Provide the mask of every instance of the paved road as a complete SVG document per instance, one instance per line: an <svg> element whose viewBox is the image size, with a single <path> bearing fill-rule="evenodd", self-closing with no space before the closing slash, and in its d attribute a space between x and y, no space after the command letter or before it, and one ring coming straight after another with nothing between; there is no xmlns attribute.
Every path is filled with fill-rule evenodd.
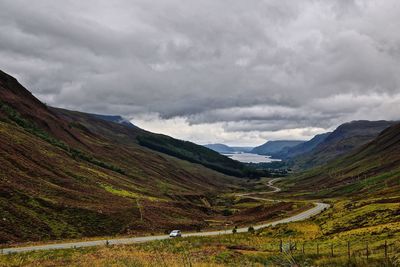
<svg viewBox="0 0 400 267"><path fill-rule="evenodd" d="M280 178L274 178L276 179L269 180L267 184L267 186L271 188L273 190L261 192L241 193L236 195L240 197L245 197L257 200L267 201L276 202L281 202L280 200L257 197L256 197L252 195L269 194L275 193L281 191L281 189L273 185L276 181L280 180Z"/></svg>
<svg viewBox="0 0 400 267"><path fill-rule="evenodd" d="M110 244L109 245L129 244L140 243L158 240L168 239L169 235L159 235L157 236L136 237L128 238L119 238L107 240L106 239L93 241L87 241L64 243L42 245L22 247L8 248L3 249L0 251L4 254L25 252L41 250L63 249L85 247L98 246ZM324 203L314 203L314 207L310 209L293 216L283 219L255 226L254 227L255 230L283 223L286 223L304 220L316 215L327 209L331 205ZM231 234L233 230L222 230L218 231L212 231L191 233L183 234L183 237L200 236L213 236L218 235ZM273 186L273 184L277 179L269 181L268 186L273 189L273 191L241 194L237 196L244 196L256 199L272 201L268 199L250 196L256 194L261 194L272 193L280 191L280 188ZM247 232L248 228L246 227L236 229L238 233Z"/></svg>

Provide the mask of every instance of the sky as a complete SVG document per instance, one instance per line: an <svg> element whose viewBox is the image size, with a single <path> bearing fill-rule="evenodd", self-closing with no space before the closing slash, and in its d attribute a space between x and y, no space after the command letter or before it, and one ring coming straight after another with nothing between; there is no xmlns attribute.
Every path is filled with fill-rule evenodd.
<svg viewBox="0 0 400 267"><path fill-rule="evenodd" d="M93 113L122 115L144 129L199 143L222 143L245 146L259 145L267 140L289 139L306 140L319 133L330 131L342 123L358 119L379 120L398 120L400 116L400 0L301 0L220 0L153 0L84 0L34 0L0 0L0 69L14 76L38 98L49 105Z"/></svg>

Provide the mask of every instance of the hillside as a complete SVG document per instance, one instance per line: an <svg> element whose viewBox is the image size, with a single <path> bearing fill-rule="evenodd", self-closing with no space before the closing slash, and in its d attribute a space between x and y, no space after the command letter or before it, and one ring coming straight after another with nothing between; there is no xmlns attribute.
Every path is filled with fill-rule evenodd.
<svg viewBox="0 0 400 267"><path fill-rule="evenodd" d="M312 150L305 154L300 155L293 160L295 160L295 164L298 168L305 169L324 164L334 159L339 156L350 152L355 149L359 148L363 145L371 141L379 135L382 131L396 123L391 121L368 121L363 120L359 121L354 121L347 123L341 125L336 129Z"/></svg>
<svg viewBox="0 0 400 267"><path fill-rule="evenodd" d="M161 231L172 228L193 229L206 226L205 219L219 212L204 203L212 202L214 196L224 190L234 187L238 180L198 165L140 146L136 137L153 135L134 126L115 123L89 114L50 108L39 101L12 77L0 71L0 213L3 217L0 221L0 243L29 240L42 240L141 232L142 231ZM224 160L227 158L213 152Z"/></svg>
<svg viewBox="0 0 400 267"><path fill-rule="evenodd" d="M217 152L191 142L175 139L165 135L152 133L141 129L132 125L127 125L119 123L106 123L110 121L96 115L83 113L81 112L52 108L53 111L70 123L78 123L93 132L107 137L115 143L120 143L121 145L132 144L132 143L181 159L194 163L200 164L204 166L228 175L243 177L247 176L252 177L262 176L264 173L259 171L253 170L247 167L243 164L228 157L224 156Z"/></svg>
<svg viewBox="0 0 400 267"><path fill-rule="evenodd" d="M325 133L314 136L311 140L304 142L292 147L287 147L283 148L280 152L275 153L275 157L282 159L290 159L300 155L302 155L311 151L326 139L331 133L330 132L326 133Z"/></svg>
<svg viewBox="0 0 400 267"><path fill-rule="evenodd" d="M285 148L288 148L293 147L305 142L306 141L286 140L278 140L274 141L268 141L262 145L256 147L251 150L251 154L252 153L263 155L274 155L279 152Z"/></svg>
<svg viewBox="0 0 400 267"><path fill-rule="evenodd" d="M352 196L356 198L364 198L368 196L382 196L387 197L398 194L400 190L400 124L395 124L381 133L377 138L348 155L340 157L326 165L314 169L292 178L288 182L292 187L289 191L300 193L313 191L312 195L320 197L345 196Z"/></svg>

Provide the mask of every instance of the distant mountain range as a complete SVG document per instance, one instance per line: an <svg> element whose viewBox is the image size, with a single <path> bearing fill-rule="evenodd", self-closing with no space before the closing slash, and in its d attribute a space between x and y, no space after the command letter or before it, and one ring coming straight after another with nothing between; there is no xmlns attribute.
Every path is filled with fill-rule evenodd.
<svg viewBox="0 0 400 267"><path fill-rule="evenodd" d="M228 154L238 152L246 152L246 153L250 152L253 148L254 147L233 147L223 144L217 143L215 144L208 144L204 145L204 146L217 152L223 154Z"/></svg>
<svg viewBox="0 0 400 267"><path fill-rule="evenodd" d="M263 155L268 155L285 161L287 166L299 170L307 169L324 164L340 156L351 152L369 142L378 136L382 131L396 123L392 121L373 121L362 120L345 123L339 126L332 132L315 135L310 141L282 140L267 141L265 144L252 148L246 148L242 150L222 144L211 144L205 146L222 154L234 153L239 151Z"/></svg>
<svg viewBox="0 0 400 267"><path fill-rule="evenodd" d="M326 139L331 133L329 132L327 133L319 134L315 136L310 140L291 147L285 147L281 150L277 152L276 152L274 156L281 159L290 159L300 155L302 155L311 151Z"/></svg>
<svg viewBox="0 0 400 267"><path fill-rule="evenodd" d="M254 148L249 152L262 155L269 155L273 156L273 157L284 149L294 147L305 142L306 141L288 140L278 140L274 141L268 141L262 145L258 146Z"/></svg>

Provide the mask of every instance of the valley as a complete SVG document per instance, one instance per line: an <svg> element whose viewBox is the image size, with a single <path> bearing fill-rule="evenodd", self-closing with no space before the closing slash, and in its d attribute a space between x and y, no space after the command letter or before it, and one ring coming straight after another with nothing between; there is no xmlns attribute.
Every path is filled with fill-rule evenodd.
<svg viewBox="0 0 400 267"><path fill-rule="evenodd" d="M52 244L44 245L9 248L4 248L1 250L2 254L8 254L43 250L66 249L110 245L118 245L140 243L148 242L152 241L169 239L168 235L154 235L146 237L120 238L116 239L111 238L107 239L81 242ZM289 213L298 213L286 218L272 221L268 223L254 225L254 230L260 229L281 224L305 220L310 218L328 209L330 205L323 203L315 203L309 207L308 205L300 209L300 214L298 208ZM235 196L239 197L239 201L243 199L252 199L258 201L256 202L262 201L278 203L282 200L272 199L268 199L254 196L254 195L265 194L272 194L280 191L280 189L272 184L276 181L276 179L268 180L267 187L271 189L270 191L262 192L255 192L235 194ZM196 233L185 233L181 236L185 238L187 237L218 236L222 235L232 234L232 229L227 230L211 231L204 231ZM248 227L243 227L239 228L235 228L236 233L243 233L248 231ZM272 219L274 217L269 214L268 218ZM296 204L299 208L299 203ZM225 226L226 228L226 222L224 222ZM279 210L283 210L281 207ZM256 222L254 219L252 222Z"/></svg>
<svg viewBox="0 0 400 267"><path fill-rule="evenodd" d="M154 0L106 1L1 0L0 8L0 267L270 267L400 267L400 30L400 0L341 0L319 1L312 0L198 1Z"/></svg>
<svg viewBox="0 0 400 267"><path fill-rule="evenodd" d="M0 71L0 246L4 255L0 256L0 266L47 266L89 266L93 259L96 265L121 265L125 262L137 262L137 266L149 266L164 261L166 266L197 265L283 265L290 261L302 266L309 262L330 266L350 263L356 266L366 266L366 256L369 266L380 266L383 260L395 266L398 257L397 242L400 235L399 215L400 211L399 149L400 131L398 121L355 121L343 124L332 131L304 141L277 140L269 141L255 149L248 147L230 147L216 144L205 146L144 130L118 116L93 114L46 106L36 98L13 77ZM166 234L175 229L183 231L183 239L170 239ZM350 255L346 257L346 244L352 248Z"/></svg>

